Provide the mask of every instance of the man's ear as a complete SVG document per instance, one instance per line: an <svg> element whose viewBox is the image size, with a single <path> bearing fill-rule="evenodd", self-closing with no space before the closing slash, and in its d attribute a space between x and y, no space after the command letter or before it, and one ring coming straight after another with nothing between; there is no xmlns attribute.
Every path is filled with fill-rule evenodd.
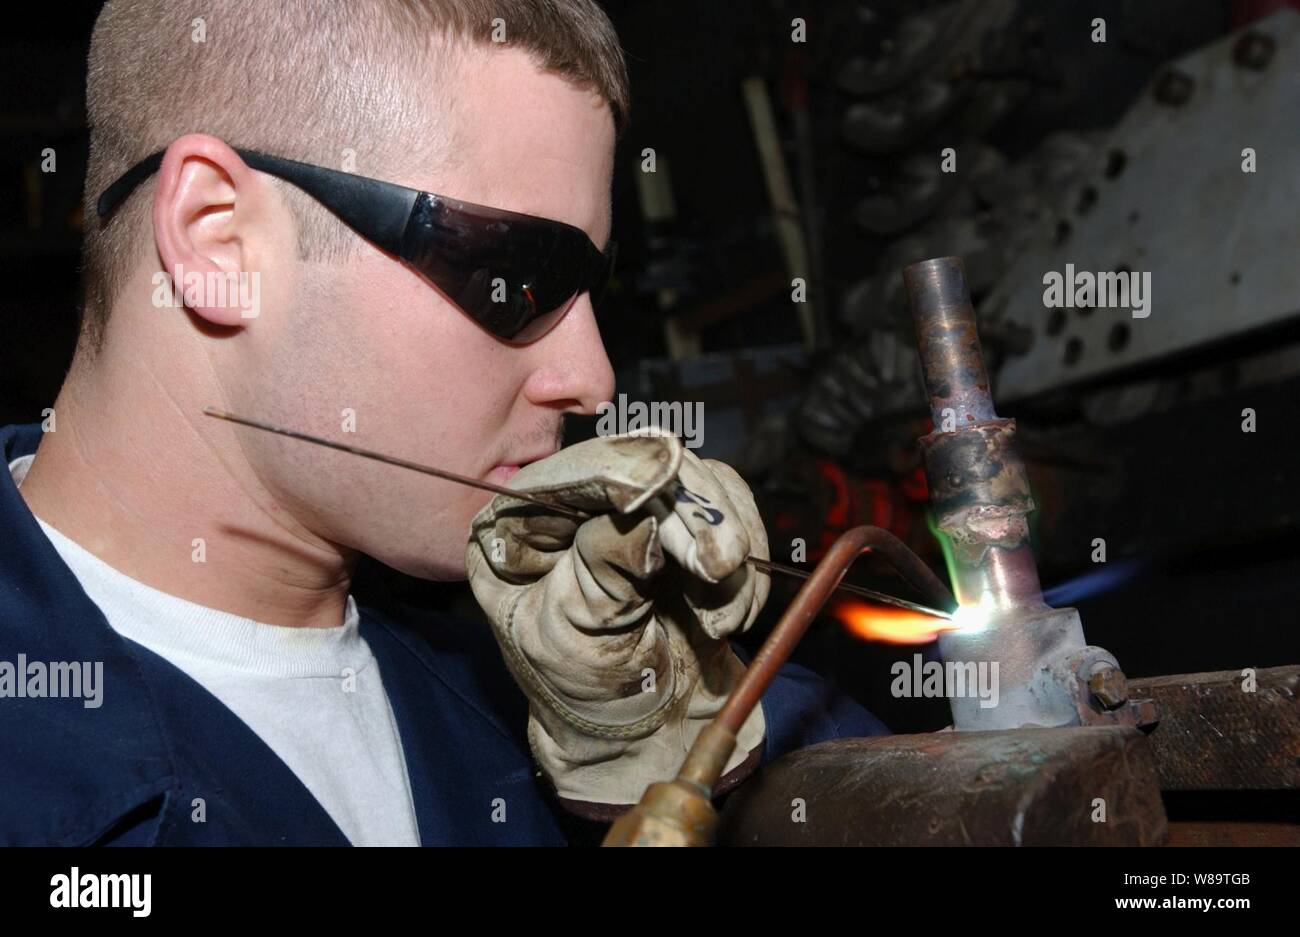
<svg viewBox="0 0 1300 937"><path fill-rule="evenodd" d="M160 167L152 209L152 225L168 291L178 291L188 309L213 325L232 327L244 325L258 314L260 283L259 259L265 257L268 244L263 243L269 236L267 202L269 188L229 145L212 136L192 134L177 138L166 151Z"/></svg>

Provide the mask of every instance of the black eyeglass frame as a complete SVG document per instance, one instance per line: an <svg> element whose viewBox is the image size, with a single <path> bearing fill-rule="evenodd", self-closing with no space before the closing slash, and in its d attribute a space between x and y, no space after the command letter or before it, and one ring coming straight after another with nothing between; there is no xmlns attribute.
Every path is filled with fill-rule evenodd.
<svg viewBox="0 0 1300 937"><path fill-rule="evenodd" d="M234 149L250 168L281 178L309 194L362 237L394 256L434 285L471 318L500 339L519 345L534 341L556 326L579 296L590 291L593 305L598 306L611 277L618 246L611 240L603 253L580 228L556 220L480 205L364 176L243 149ZM165 150L144 158L102 192L95 207L100 218L106 218L149 176L159 169ZM509 283L506 297L493 299L502 284L488 275L496 268L517 266L520 253L531 256L530 282ZM554 316L539 329L539 319Z"/></svg>

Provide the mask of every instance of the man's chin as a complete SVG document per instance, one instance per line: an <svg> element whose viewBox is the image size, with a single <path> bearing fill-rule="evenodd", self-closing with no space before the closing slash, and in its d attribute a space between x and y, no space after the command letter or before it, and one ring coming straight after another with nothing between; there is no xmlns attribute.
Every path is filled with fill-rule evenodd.
<svg viewBox="0 0 1300 937"><path fill-rule="evenodd" d="M445 582L463 581L468 578L463 550L457 557L437 558L431 559L427 556L412 557L405 555L374 555L378 561L404 574L423 580Z"/></svg>

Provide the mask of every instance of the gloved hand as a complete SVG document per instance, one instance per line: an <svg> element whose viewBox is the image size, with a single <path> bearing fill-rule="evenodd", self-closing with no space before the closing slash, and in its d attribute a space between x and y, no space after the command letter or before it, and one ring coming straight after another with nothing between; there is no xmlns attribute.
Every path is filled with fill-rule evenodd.
<svg viewBox="0 0 1300 937"><path fill-rule="evenodd" d="M500 494L474 517L467 553L468 581L492 626L509 668L531 703L528 735L533 755L571 810L606 820L618 811L594 806L637 803L648 784L673 778L695 737L722 706L744 669L726 638L750 627L767 599L770 579L744 561L747 554L768 559L766 534L749 489L729 465L696 457L673 436L623 435L583 441L516 472L509 486L595 515L584 523ZM752 769L766 730L760 706L756 707L740 732L724 783Z"/></svg>

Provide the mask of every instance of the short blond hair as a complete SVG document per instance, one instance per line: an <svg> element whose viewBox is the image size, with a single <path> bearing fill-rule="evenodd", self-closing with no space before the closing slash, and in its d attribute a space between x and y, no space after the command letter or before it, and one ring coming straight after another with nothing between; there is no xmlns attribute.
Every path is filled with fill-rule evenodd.
<svg viewBox="0 0 1300 937"><path fill-rule="evenodd" d="M438 126L440 108L431 108L463 48L497 42L529 52L541 67L602 96L610 105L617 134L625 127L630 106L626 65L613 25L594 0L369 0L348 3L292 0L109 0L97 18L89 51L87 97L90 149L86 180L81 343L93 353L101 347L110 307L149 239L144 233L154 183L150 179L102 223L94 209L97 196L131 165L189 132L211 133L232 145L337 167L350 149L357 169L371 175L412 156L434 164L448 156L447 126ZM307 260L344 256L356 243L342 223L295 187L280 183L298 225L299 255Z"/></svg>

